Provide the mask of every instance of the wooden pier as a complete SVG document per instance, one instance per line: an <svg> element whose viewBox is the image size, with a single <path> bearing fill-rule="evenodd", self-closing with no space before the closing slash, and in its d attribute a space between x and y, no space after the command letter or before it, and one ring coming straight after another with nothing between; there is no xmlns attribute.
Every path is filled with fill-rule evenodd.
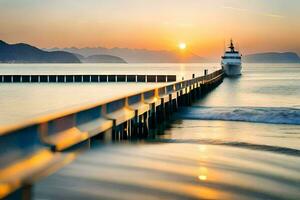
<svg viewBox="0 0 300 200"><path fill-rule="evenodd" d="M101 140L105 142L134 139L145 138L154 130L170 118L171 115L181 107L191 105L194 101L220 84L223 80L223 71L219 70L210 74L188 80L170 83L166 83L165 86L137 93L131 95L70 110L66 110L56 113L30 120L24 123L12 126L0 128L0 198L15 199L31 199L31 188L37 180L54 172L70 162L76 157L78 148L82 145L88 144L93 140ZM161 79L157 76L152 80L165 80L161 82L171 81L166 75ZM138 75L133 80L138 81ZM129 75L124 79L128 81ZM114 80L119 80L116 75ZM144 76L147 81L149 76ZM77 77L73 76L73 82Z"/></svg>

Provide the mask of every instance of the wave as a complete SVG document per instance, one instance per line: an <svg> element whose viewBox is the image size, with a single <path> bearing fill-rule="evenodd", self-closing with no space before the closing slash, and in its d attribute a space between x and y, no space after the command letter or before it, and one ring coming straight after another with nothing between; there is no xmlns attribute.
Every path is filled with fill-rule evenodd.
<svg viewBox="0 0 300 200"><path fill-rule="evenodd" d="M300 109L294 108L272 107L209 107L193 106L186 109L178 115L182 118L188 119L211 120L238 121L252 122L261 123L284 124L300 125Z"/></svg>
<svg viewBox="0 0 300 200"><path fill-rule="evenodd" d="M236 147L241 148L254 150L271 152L281 154L300 157L300 150L286 147L275 146L259 144L248 143L246 142L232 141L228 141L209 139L160 139L157 141L165 143L179 143L198 144L216 145L227 146Z"/></svg>

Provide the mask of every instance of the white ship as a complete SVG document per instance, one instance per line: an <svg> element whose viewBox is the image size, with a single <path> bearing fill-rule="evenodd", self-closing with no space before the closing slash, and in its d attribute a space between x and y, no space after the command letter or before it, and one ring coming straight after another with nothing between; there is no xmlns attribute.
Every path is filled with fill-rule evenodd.
<svg viewBox="0 0 300 200"><path fill-rule="evenodd" d="M224 56L222 56L222 60L221 62L222 68L227 76L236 76L241 75L242 64L241 60L241 56L239 53L239 51L236 51L232 41L232 39L229 48L230 49L229 51L225 51Z"/></svg>

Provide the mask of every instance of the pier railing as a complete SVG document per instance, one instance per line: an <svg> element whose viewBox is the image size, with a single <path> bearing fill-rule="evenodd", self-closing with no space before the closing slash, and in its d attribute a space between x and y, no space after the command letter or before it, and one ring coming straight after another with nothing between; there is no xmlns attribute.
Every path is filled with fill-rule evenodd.
<svg viewBox="0 0 300 200"><path fill-rule="evenodd" d="M223 71L219 70L207 75L187 80L172 83L168 83L164 86L131 94L126 96L83 106L77 108L49 114L45 116L32 119L26 122L0 128L0 198L7 197L30 198L31 185L38 179L57 170L74 159L76 153L71 149L86 143L92 140L101 138L105 141L123 140L133 138L144 138L161 123L169 118L173 112L177 111L178 107L190 105L193 101L222 82L223 78Z"/></svg>

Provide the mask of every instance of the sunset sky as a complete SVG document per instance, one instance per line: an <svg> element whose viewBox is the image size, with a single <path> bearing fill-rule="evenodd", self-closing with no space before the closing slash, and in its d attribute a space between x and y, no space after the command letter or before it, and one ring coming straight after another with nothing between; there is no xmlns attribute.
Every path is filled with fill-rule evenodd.
<svg viewBox="0 0 300 200"><path fill-rule="evenodd" d="M269 51L293 51L300 54L300 0L20 0L0 0L0 39L10 43L25 42L42 48L59 47L96 47L101 46L109 48L115 47L142 48L154 50L175 50L180 42L185 42L189 50L197 54L210 57L219 56L223 50L224 39L228 41L231 37L238 42L241 50L244 54Z"/></svg>

